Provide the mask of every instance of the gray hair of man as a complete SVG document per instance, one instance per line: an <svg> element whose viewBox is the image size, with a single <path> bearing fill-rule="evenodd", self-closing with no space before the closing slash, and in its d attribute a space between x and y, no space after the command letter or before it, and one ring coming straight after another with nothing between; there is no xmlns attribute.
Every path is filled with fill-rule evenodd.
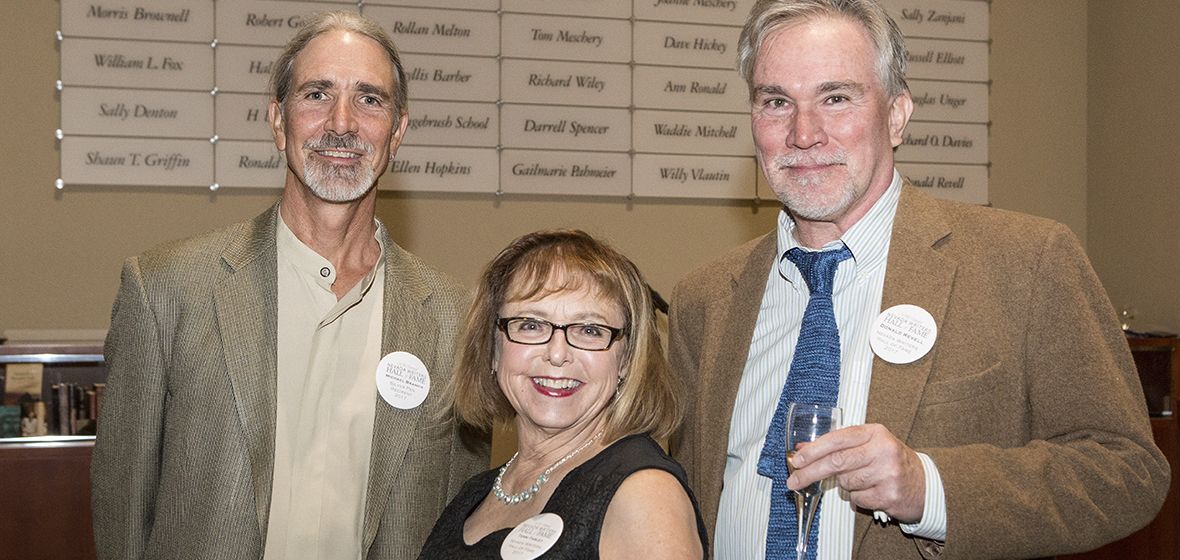
<svg viewBox="0 0 1180 560"><path fill-rule="evenodd" d="M295 63L298 56L315 37L328 32L339 30L351 32L370 38L380 45L387 55L395 76L393 102L396 116L402 114L408 108L408 87L404 69L397 47L386 31L379 25L359 14L347 11L330 11L316 14L305 20L299 29L286 45L283 51L276 60L270 80L270 93L282 108L294 84L292 83Z"/></svg>
<svg viewBox="0 0 1180 560"><path fill-rule="evenodd" d="M895 22L875 0L758 0L752 8L741 33L738 46L738 69L753 96L753 75L761 46L768 36L783 25L823 17L833 17L844 18L861 24L873 42L877 53L877 70L888 96L892 98L909 89L906 80L906 53L903 35Z"/></svg>

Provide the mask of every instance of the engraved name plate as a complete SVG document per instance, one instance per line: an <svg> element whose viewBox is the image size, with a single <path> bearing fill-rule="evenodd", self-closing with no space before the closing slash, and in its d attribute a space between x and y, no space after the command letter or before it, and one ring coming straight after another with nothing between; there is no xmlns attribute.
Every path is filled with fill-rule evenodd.
<svg viewBox="0 0 1180 560"><path fill-rule="evenodd" d="M466 146L477 147L496 147L499 137L499 110L495 103L459 103L432 101L415 101L411 107L404 145Z"/></svg>
<svg viewBox="0 0 1180 560"><path fill-rule="evenodd" d="M379 190L404 191L467 192L496 192L499 167L499 159L496 149L480 148L451 148L402 146L378 186Z"/></svg>
<svg viewBox="0 0 1180 560"><path fill-rule="evenodd" d="M685 154L748 156L754 154L749 115L731 114L636 110L633 117L634 139L635 150L639 152Z"/></svg>
<svg viewBox="0 0 1180 560"><path fill-rule="evenodd" d="M754 198L757 169L754 157L710 157L637 154L634 159L634 194L638 196L725 199Z"/></svg>
<svg viewBox="0 0 1180 560"><path fill-rule="evenodd" d="M967 124L911 122L904 132L902 145L897 148L895 157L897 162L939 163L963 163L986 164L988 160L988 132L986 124Z"/></svg>
<svg viewBox="0 0 1180 560"><path fill-rule="evenodd" d="M504 147L604 151L626 151L630 149L631 124L630 112L625 109L592 108L504 104L501 109L501 143Z"/></svg>
<svg viewBox="0 0 1180 560"><path fill-rule="evenodd" d="M514 59L506 59L501 62L502 88L502 98L505 102L626 107L631 104L631 69L629 65L601 63L579 63Z"/></svg>
<svg viewBox="0 0 1180 560"><path fill-rule="evenodd" d="M268 91L270 75L275 61L282 51L278 47L263 47L220 45L216 51L216 80L219 91L246 93L264 93Z"/></svg>
<svg viewBox="0 0 1180 560"><path fill-rule="evenodd" d="M984 165L926 164L898 163L898 169L901 174L917 187L925 190L929 193L940 198L976 204L985 204L989 202L987 194L988 180L988 168Z"/></svg>
<svg viewBox="0 0 1180 560"><path fill-rule="evenodd" d="M418 52L433 54L460 54L494 56L499 54L499 31L495 14L485 12L435 9L379 7L374 6L365 8L365 15L377 22L390 34L400 51L405 53Z"/></svg>
<svg viewBox="0 0 1180 560"><path fill-rule="evenodd" d="M209 186L213 181L213 145L207 140L178 140L78 137L68 136L61 141L61 157L62 177L66 184L161 186Z"/></svg>
<svg viewBox="0 0 1180 560"><path fill-rule="evenodd" d="M731 27L645 22L636 22L634 27L635 43L635 62L642 64L651 64L729 69L733 69L736 52L736 47L740 29Z"/></svg>
<svg viewBox="0 0 1180 560"><path fill-rule="evenodd" d="M221 93L215 97L216 117L216 130L219 137L224 140L251 140L271 142L273 147L273 137L267 119L267 111L269 96L264 94Z"/></svg>
<svg viewBox="0 0 1180 560"><path fill-rule="evenodd" d="M504 150L501 155L501 188L504 193L512 193L607 196L625 196L630 193L631 177L631 163L628 154L600 153L581 153L548 151Z"/></svg>
<svg viewBox="0 0 1180 560"><path fill-rule="evenodd" d="M87 0L61 0L61 31L65 37L91 37L183 41L209 43L214 37L214 0L123 0L116 3Z"/></svg>
<svg viewBox="0 0 1180 560"><path fill-rule="evenodd" d="M986 41L988 37L989 6L987 2L968 2L960 0L882 0L881 4L897 23L899 28L906 37L919 37Z"/></svg>
<svg viewBox="0 0 1180 560"><path fill-rule="evenodd" d="M286 177L287 166L284 154L278 151L272 142L222 141L217 144L215 150L216 167L215 174L216 182L223 187L282 188Z"/></svg>
<svg viewBox="0 0 1180 560"><path fill-rule="evenodd" d="M631 26L629 21L620 20L504 14L501 21L502 54L507 57L573 60L597 62L629 62L631 58Z"/></svg>
<svg viewBox="0 0 1180 560"><path fill-rule="evenodd" d="M210 91L213 86L213 50L208 44L192 44L137 41L119 41L103 39L71 39L61 43L61 73L63 84L70 85L105 86L128 88L154 88Z"/></svg>
<svg viewBox="0 0 1180 560"><path fill-rule="evenodd" d="M634 15L636 19L647 20L728 25L741 27L753 4L753 0L635 0Z"/></svg>
<svg viewBox="0 0 1180 560"><path fill-rule="evenodd" d="M213 100L210 94L202 92L171 92L163 95L154 91L65 87L61 93L62 122L69 127L63 130L69 134L124 136L181 137L208 139L213 135Z"/></svg>
<svg viewBox="0 0 1180 560"><path fill-rule="evenodd" d="M984 82L988 80L988 45L984 42L953 41L930 39L907 39L907 77L917 79L976 81Z"/></svg>
<svg viewBox="0 0 1180 560"><path fill-rule="evenodd" d="M914 104L913 120L985 123L988 122L988 85L984 83L950 82L915 80L908 80Z"/></svg>
<svg viewBox="0 0 1180 560"><path fill-rule="evenodd" d="M699 111L722 111L748 114L749 106L746 83L732 70L724 70L646 66L636 67L634 75L634 102L636 107L658 109L675 109Z"/></svg>
<svg viewBox="0 0 1180 560"><path fill-rule="evenodd" d="M282 1L276 0L236 0L217 2L217 37L220 43L282 47L302 24L306 17L321 11L338 10L357 11L355 2L344 4L323 2Z"/></svg>
<svg viewBox="0 0 1180 560"><path fill-rule="evenodd" d="M434 55L408 53L402 58L407 77L411 99L421 99L454 101L458 100L496 102L499 94L499 71L496 59L492 58Z"/></svg>
<svg viewBox="0 0 1180 560"><path fill-rule="evenodd" d="M502 10L506 13L531 13L570 16L587 16L626 19L632 16L630 2L622 2L618 0L502 0Z"/></svg>

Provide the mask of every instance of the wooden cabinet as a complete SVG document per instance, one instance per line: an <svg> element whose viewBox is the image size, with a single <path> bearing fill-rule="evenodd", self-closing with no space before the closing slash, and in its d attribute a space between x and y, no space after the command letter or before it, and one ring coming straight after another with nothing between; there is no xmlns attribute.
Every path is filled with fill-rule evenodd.
<svg viewBox="0 0 1180 560"><path fill-rule="evenodd" d="M1167 499L1154 520L1144 528L1126 538L1093 551L1076 555L1060 556L1059 560L1150 560L1180 557L1180 467L1180 418L1176 415L1180 384L1180 338L1128 338L1144 388L1149 410L1152 414L1150 420L1155 442L1167 458L1172 470L1172 483Z"/></svg>
<svg viewBox="0 0 1180 560"><path fill-rule="evenodd" d="M0 438L0 558L93 560L95 556L90 499L90 468L94 436L71 435L61 436L60 426L51 426L51 436L20 438ZM0 345L0 369L15 364L36 364L42 378L41 397L48 401L53 387L58 384L90 385L106 381L106 372L100 343L87 344L52 344Z"/></svg>

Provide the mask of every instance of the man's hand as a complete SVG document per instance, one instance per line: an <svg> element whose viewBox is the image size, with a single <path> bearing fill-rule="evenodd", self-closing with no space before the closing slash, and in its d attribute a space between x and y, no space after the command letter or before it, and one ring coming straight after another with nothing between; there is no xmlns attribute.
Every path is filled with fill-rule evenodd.
<svg viewBox="0 0 1180 560"><path fill-rule="evenodd" d="M923 515L925 491L925 474L920 460L915 452L900 441L882 425L874 424L843 428L824 435L813 442L799 446L791 461L791 473L787 485L792 490L802 488L818 480L834 477L840 487L848 491L853 505L865 509L883 511L901 523L917 523Z"/></svg>

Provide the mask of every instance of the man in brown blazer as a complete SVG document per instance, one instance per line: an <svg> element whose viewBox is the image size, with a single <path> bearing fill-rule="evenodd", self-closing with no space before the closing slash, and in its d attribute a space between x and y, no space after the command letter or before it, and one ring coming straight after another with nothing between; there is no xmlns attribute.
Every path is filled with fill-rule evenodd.
<svg viewBox="0 0 1180 560"><path fill-rule="evenodd" d="M450 376L455 330L467 300L458 286L394 244L375 217L376 183L400 143L407 124L405 76L394 44L380 27L354 14L340 12L314 17L297 33L275 65L269 116L277 148L285 153L288 165L281 201L254 220L158 248L126 262L105 351L110 373L92 466L94 525L98 556L104 559L329 558L414 559L440 512L468 477L487 466L486 441L461 436L457 425L440 414L442 390Z"/></svg>
<svg viewBox="0 0 1180 560"><path fill-rule="evenodd" d="M1111 306L1077 239L1061 224L1015 213L937 200L901 180L892 160L912 111L901 33L874 0L759 0L739 40L739 66L751 89L753 135L762 170L784 206L778 228L691 274L678 285L672 300L669 349L674 369L685 378L693 396L682 432L673 443L673 455L684 464L702 507L717 559L763 558L769 512L769 482L755 471L758 453L787 374L809 290L785 251L849 248L853 257L839 264L834 281L834 313L840 336L841 373L838 399L848 425L800 449L792 461L791 490L828 478L836 485L824 494L818 526L818 558L1030 558L1091 549L1128 534L1152 520L1168 489L1170 468L1153 442L1139 380Z"/></svg>

